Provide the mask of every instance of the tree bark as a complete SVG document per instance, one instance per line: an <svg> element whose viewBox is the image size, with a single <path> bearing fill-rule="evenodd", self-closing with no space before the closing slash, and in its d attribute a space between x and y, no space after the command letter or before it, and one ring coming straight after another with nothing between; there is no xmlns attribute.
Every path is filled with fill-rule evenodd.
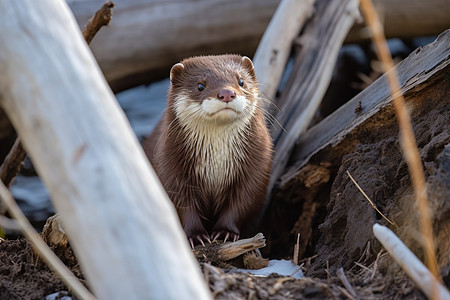
<svg viewBox="0 0 450 300"><path fill-rule="evenodd" d="M62 0L22 1L12 1L2 0L0 4L0 79L1 103L19 134L37 170L47 187L84 272L94 293L101 299L179 299L180 295L185 299L210 299L209 294L181 228L174 209L146 158L127 120L114 98L92 56L66 3Z"/></svg>
<svg viewBox="0 0 450 300"><path fill-rule="evenodd" d="M194 55L227 53L238 53L252 57L265 30L280 1L272 0L225 1L221 0L158 1L154 0L125 0L117 3L110 27L100 33L92 43L92 49L106 78L115 92L138 85L167 77L171 66L182 59ZM435 35L450 27L450 7L447 0L403 0L399 1L375 0L375 4L382 4L385 9L385 31L388 37L410 38L414 36ZM84 25L93 14L104 2L103 0L67 0L77 19L80 26ZM361 33L361 27L357 27L347 40L353 42L369 38Z"/></svg>

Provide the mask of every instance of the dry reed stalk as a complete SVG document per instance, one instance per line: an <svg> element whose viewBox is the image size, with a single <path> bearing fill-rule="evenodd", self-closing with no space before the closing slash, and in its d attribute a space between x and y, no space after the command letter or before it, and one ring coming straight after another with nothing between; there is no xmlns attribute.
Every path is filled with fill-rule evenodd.
<svg viewBox="0 0 450 300"><path fill-rule="evenodd" d="M367 24L372 34L372 38L378 56L386 74L392 97L400 129L400 136L403 152L409 171L416 196L417 206L417 210L419 217L419 224L425 256L426 265L434 276L439 280L440 276L437 261L435 254L435 246L432 228L431 214L426 193L426 183L420 156L417 146L412 128L408 111L406 107L404 98L402 94L394 65L382 28L371 0L360 0L361 9Z"/></svg>

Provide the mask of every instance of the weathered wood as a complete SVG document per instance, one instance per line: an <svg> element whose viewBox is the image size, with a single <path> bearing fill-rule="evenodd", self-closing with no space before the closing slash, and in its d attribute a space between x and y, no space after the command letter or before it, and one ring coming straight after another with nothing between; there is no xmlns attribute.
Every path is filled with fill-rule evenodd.
<svg viewBox="0 0 450 300"><path fill-rule="evenodd" d="M219 0L160 1L156 0L124 0L118 2L114 12L114 19L108 29L101 32L93 43L92 48L101 68L114 91L118 91L168 76L168 71L173 64L186 57L203 54L238 53L252 57L265 30L280 1L274 0L223 1ZM386 8L385 21L387 37L405 37L431 35L437 34L450 27L449 21L450 7L447 0L404 0L398 1L376 0L375 3L384 3ZM75 15L80 26L84 25L97 9L103 4L105 0L67 0ZM355 29L352 40L359 39L361 35L360 29Z"/></svg>
<svg viewBox="0 0 450 300"><path fill-rule="evenodd" d="M358 7L358 1L350 0L340 1L318 1L316 13L312 21L307 24L299 41L301 48L296 57L295 67L287 85L278 102L281 111L275 116L283 128L279 126L274 126L271 131L272 138L274 139L275 149L271 178L268 189L269 193L276 181L283 173L296 140L307 128L323 96L330 81L339 50L349 29L359 16Z"/></svg>
<svg viewBox="0 0 450 300"><path fill-rule="evenodd" d="M283 187L300 175L300 170L317 154L328 147L336 148L361 125L377 114L384 107L390 105L392 100L388 86L384 75L355 97L331 115L315 126L310 129L297 140L295 149L292 156L293 166L282 176L280 186ZM438 37L435 42L422 48L417 49L399 64L396 67L403 93L417 89L425 82L434 75L445 68L450 64L450 50L448 46L450 42L450 30L447 30ZM353 143L347 141L348 147L351 147ZM335 152L337 156L339 152Z"/></svg>
<svg viewBox="0 0 450 300"><path fill-rule="evenodd" d="M59 247L66 247L68 243L68 237L63 228L61 222L59 215L55 214L47 219L42 231L41 236L45 243L50 247L54 246Z"/></svg>
<svg viewBox="0 0 450 300"><path fill-rule="evenodd" d="M250 251L265 247L265 239L263 233L259 233L252 238L242 239L235 242L228 242L220 244L207 244L204 246L200 246L196 247L194 251L194 255L198 258L208 257L208 259L216 261L216 262L221 261L221 262L230 260Z"/></svg>
<svg viewBox="0 0 450 300"><path fill-rule="evenodd" d="M209 299L210 297L178 221L175 211L144 154L125 116L107 86L66 4L62 0L22 1L4 1L0 2L0 79L1 103L19 134L37 170L47 187L82 268L95 294L102 299L143 299L149 297L159 299L179 299L180 294L186 299Z"/></svg>
<svg viewBox="0 0 450 300"><path fill-rule="evenodd" d="M301 1L293 0L283 0L279 5L257 48L253 61L257 77L261 88L260 89L265 98L270 100L274 99L277 90L288 59L291 51L293 41L298 35L307 18L309 18L313 12L314 0Z"/></svg>

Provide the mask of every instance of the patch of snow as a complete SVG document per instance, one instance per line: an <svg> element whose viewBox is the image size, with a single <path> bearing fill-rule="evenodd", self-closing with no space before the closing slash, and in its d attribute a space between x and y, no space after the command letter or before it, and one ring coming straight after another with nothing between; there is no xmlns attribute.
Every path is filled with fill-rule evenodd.
<svg viewBox="0 0 450 300"><path fill-rule="evenodd" d="M284 276L291 276L296 279L305 278L301 269L299 269L299 266L294 264L291 260L270 260L268 266L268 267L260 269L254 270L241 269L237 268L232 268L228 273L249 273L258 276L267 276L274 273Z"/></svg>
<svg viewBox="0 0 450 300"><path fill-rule="evenodd" d="M62 291L58 292L48 295L43 299L46 300L57 300L55 299L62 300L71 300L73 299L69 294L67 291Z"/></svg>

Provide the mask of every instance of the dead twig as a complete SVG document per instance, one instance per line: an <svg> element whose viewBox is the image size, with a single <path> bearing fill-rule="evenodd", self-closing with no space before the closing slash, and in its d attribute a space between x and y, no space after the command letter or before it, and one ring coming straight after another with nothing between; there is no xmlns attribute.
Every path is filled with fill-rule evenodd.
<svg viewBox="0 0 450 300"><path fill-rule="evenodd" d="M352 300L356 300L347 290L339 286L336 288L349 299Z"/></svg>
<svg viewBox="0 0 450 300"><path fill-rule="evenodd" d="M3 182L5 186L9 187L18 173L19 173L22 168L24 160L26 156L26 152L21 143L18 137L14 143L10 151L4 160L0 168L0 177ZM4 213L1 211L0 209L0 213Z"/></svg>
<svg viewBox="0 0 450 300"><path fill-rule="evenodd" d="M297 241L294 247L293 262L296 265L300 264L299 263L299 248L300 244L299 246L300 238L300 233L298 233L297 237Z"/></svg>
<svg viewBox="0 0 450 300"><path fill-rule="evenodd" d="M87 23L83 28L82 33L88 45L90 43L96 34L100 29L100 28L109 24L112 18L113 8L115 5L112 1L107 1L95 14Z"/></svg>
<svg viewBox="0 0 450 300"><path fill-rule="evenodd" d="M414 189L416 195L417 209L419 217L419 225L422 236L426 262L427 266L436 278L440 278L437 261L435 254L435 246L432 228L431 216L426 191L426 183L421 160L410 121L410 118L400 86L392 58L384 36L383 29L371 0L361 0L360 3L363 15L371 32L376 51L387 77L400 129L400 138L404 156L408 166Z"/></svg>
<svg viewBox="0 0 450 300"><path fill-rule="evenodd" d="M383 250L381 250L377 255L377 257L373 265L373 269L372 273L370 277L370 279L371 281L374 277L376 273L378 266L378 262L380 258L386 254L385 252L383 255Z"/></svg>
<svg viewBox="0 0 450 300"><path fill-rule="evenodd" d="M303 262L296 270L289 275L291 278L293 276L299 271L303 268L304 264Z"/></svg>
<svg viewBox="0 0 450 300"><path fill-rule="evenodd" d="M395 223L391 221L380 211L378 209L371 200L362 189L354 179L351 175L348 170L346 172L349 177L359 190L369 202L374 209L387 221L392 225L398 227Z"/></svg>

